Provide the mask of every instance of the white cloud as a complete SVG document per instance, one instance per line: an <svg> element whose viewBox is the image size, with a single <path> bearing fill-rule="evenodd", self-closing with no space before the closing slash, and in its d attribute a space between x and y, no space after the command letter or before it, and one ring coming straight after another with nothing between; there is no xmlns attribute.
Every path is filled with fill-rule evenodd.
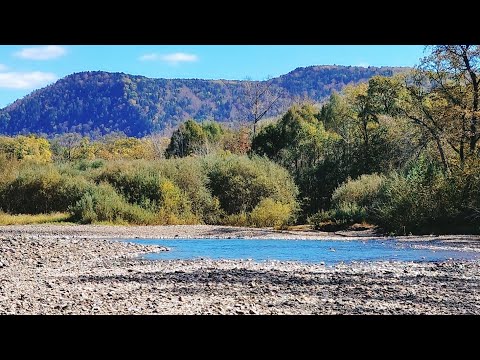
<svg viewBox="0 0 480 360"><path fill-rule="evenodd" d="M24 48L13 54L16 56L24 59L37 60L47 60L57 58L65 55L67 51L64 47L56 45L48 45L46 46L40 46Z"/></svg>
<svg viewBox="0 0 480 360"><path fill-rule="evenodd" d="M0 72L6 71L8 68L6 65L2 64L0 64Z"/></svg>
<svg viewBox="0 0 480 360"><path fill-rule="evenodd" d="M41 86L46 85L51 82L57 79L56 74L44 72L36 71L34 72L0 72L0 88L19 89L32 89Z"/></svg>
<svg viewBox="0 0 480 360"><path fill-rule="evenodd" d="M198 60L198 56L194 54L190 54L184 53L178 52L180 53L173 53L161 56L161 60L162 60L169 63L175 64L181 62L194 62Z"/></svg>
<svg viewBox="0 0 480 360"><path fill-rule="evenodd" d="M197 55L180 52L175 53L165 54L158 54L152 53L143 55L139 57L139 60L144 61L161 61L166 62L172 65L175 65L179 63L186 62L195 62L199 59Z"/></svg>

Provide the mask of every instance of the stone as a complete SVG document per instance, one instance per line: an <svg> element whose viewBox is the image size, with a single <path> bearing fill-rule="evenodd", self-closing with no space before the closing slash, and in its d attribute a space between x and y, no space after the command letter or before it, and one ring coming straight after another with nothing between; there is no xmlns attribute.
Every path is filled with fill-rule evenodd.
<svg viewBox="0 0 480 360"><path fill-rule="evenodd" d="M121 234L116 227L81 227L82 234L89 233L77 246L72 241L60 240L64 235L73 237L79 226L67 226L58 231L58 237L54 237L49 229L46 235L38 230L44 227L39 226L25 231L24 241L14 246L8 240L14 237L12 230L0 228L0 236L8 241L0 241L0 313L27 314L130 314L252 314L404 314L480 314L478 288L474 285L480 282L480 264L478 260L462 262L456 260L440 263L387 262L347 263L331 266L281 261L264 262L231 260L174 260L158 261L140 260L134 257L150 251L153 247L96 239L89 234ZM137 233L141 238L148 237L149 227L121 227L130 234ZM165 237L172 238L175 233L169 228L159 227ZM480 245L470 242L467 247L480 249ZM251 229L252 236L259 233Z"/></svg>

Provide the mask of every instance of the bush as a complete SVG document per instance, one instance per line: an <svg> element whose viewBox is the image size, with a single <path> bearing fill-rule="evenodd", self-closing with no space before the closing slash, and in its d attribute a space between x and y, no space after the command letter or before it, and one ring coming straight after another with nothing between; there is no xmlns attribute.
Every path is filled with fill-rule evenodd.
<svg viewBox="0 0 480 360"><path fill-rule="evenodd" d="M294 183L292 178L285 169L265 158L240 156L236 155L224 155L206 158L205 164L208 178L208 186L213 196L218 198L221 208L227 215L245 213L250 213L264 198L270 198L275 201L289 206L293 211L297 209L297 203L296 198L298 191Z"/></svg>
<svg viewBox="0 0 480 360"><path fill-rule="evenodd" d="M88 188L92 186L83 177L61 174L56 168L51 165L29 164L24 164L16 174L12 174L9 179L0 183L0 205L1 209L7 212L15 214L34 214L56 212L63 212L67 211L68 207L80 199Z"/></svg>
<svg viewBox="0 0 480 360"><path fill-rule="evenodd" d="M217 224L222 214L218 198L213 197L210 191L207 187L208 179L203 163L198 158L188 157L187 158L169 159L158 162L157 166L158 170L163 177L172 181L184 193L190 204L190 211L203 222L207 224Z"/></svg>
<svg viewBox="0 0 480 360"><path fill-rule="evenodd" d="M334 207L340 206L347 203L355 204L361 207L371 207L372 203L377 199L380 189L385 180L385 176L376 174L371 174L369 175L362 175L355 180L349 180L345 183L339 186L334 192L332 196L332 203Z"/></svg>
<svg viewBox="0 0 480 360"><path fill-rule="evenodd" d="M118 194L112 186L106 183L102 183L95 187L90 189L75 205L68 208L72 214L73 219L82 223L106 222L120 224L126 223L139 224L153 224L156 222L155 215L137 205L128 204L122 196Z"/></svg>
<svg viewBox="0 0 480 360"><path fill-rule="evenodd" d="M204 185L202 186L201 180L196 180L194 171L188 172L188 166L181 166L181 172L174 164L183 159L166 160L156 163L149 163L141 161L115 163L107 167L95 177L96 182L107 182L131 204L137 205L151 212L158 214L158 221L165 224L188 223L201 223L203 212L208 207L203 204L199 204L202 199L208 198L208 193ZM177 182L190 192L190 194L178 186ZM192 204L192 196L195 202L195 208ZM200 195L194 194L196 189ZM185 175L183 182L181 176ZM165 166L166 163L173 166ZM189 168L195 170L194 166ZM193 207L195 211L191 212Z"/></svg>
<svg viewBox="0 0 480 360"><path fill-rule="evenodd" d="M465 166L464 171L453 174L452 178L456 181L452 181L457 189L462 189L460 201L456 202L463 205L462 208L464 219L473 226L473 231L479 233L480 231L480 159L476 160L473 160Z"/></svg>
<svg viewBox="0 0 480 360"><path fill-rule="evenodd" d="M312 225L317 230L326 230L326 227L338 229L343 228L356 223L364 223L367 218L367 212L366 208L353 203L344 202L334 208L327 211L321 211L308 218L308 223Z"/></svg>
<svg viewBox="0 0 480 360"><path fill-rule="evenodd" d="M354 180L349 180L334 190L332 197L332 208L327 211L321 211L309 217L307 221L316 229L323 229L328 223L329 226L344 227L357 223L370 222L374 219L373 213L373 209L378 199L381 188L385 181L385 176L374 174L362 175L358 178Z"/></svg>
<svg viewBox="0 0 480 360"><path fill-rule="evenodd" d="M362 175L358 179L349 181L338 187L332 195L332 209L311 218L310 222L317 228L322 228L324 223L332 222L337 225L350 225L354 223L367 222L380 226L385 232L397 234L443 232L448 231L445 225L457 221L461 222L461 212L458 201L461 197L461 192L458 180L449 175L445 175L436 163L423 157L408 166L402 173L394 172L387 176L375 175Z"/></svg>
<svg viewBox="0 0 480 360"><path fill-rule="evenodd" d="M160 210L159 214L160 218L164 224L188 224L186 223L194 224L199 222L196 216L191 213L191 209L189 201L179 187L175 185L172 181L165 179L161 179L159 188L161 196L160 203Z"/></svg>
<svg viewBox="0 0 480 360"><path fill-rule="evenodd" d="M141 163L135 162L113 162L106 167L94 178L97 183L106 182L113 186L118 193L122 194L129 203L144 206L154 206L159 203L161 196L159 189L160 177L158 171Z"/></svg>
<svg viewBox="0 0 480 360"><path fill-rule="evenodd" d="M381 187L372 213L374 222L387 232L402 235L412 233L418 234L464 232L478 232L480 229L473 219L469 217L471 204L468 200L476 197L470 192L475 186L475 181L466 180L467 174L464 170L455 170L450 173L445 173L433 162L425 158L421 158L402 173L392 173L386 180Z"/></svg>
<svg viewBox="0 0 480 360"><path fill-rule="evenodd" d="M280 226L294 220L298 206L296 198L298 192L292 178L286 170L265 158L240 156L224 152L206 157L166 159L158 161L132 160L93 160L83 159L52 164L42 164L37 161L12 158L0 153L0 210L14 214L36 214L71 211L74 220L86 223L102 222L146 224L193 224L202 223L213 224L224 223L260 226ZM218 132L215 126L206 123L205 131L213 134L212 140Z"/></svg>
<svg viewBox="0 0 480 360"><path fill-rule="evenodd" d="M414 176L410 173L405 176L394 172L387 180L382 187L373 213L374 222L387 232L404 235L410 233L421 233L444 232L450 226L454 225L460 214L461 206L458 202L460 198L451 179L439 172L427 181L423 174L419 176Z"/></svg>
<svg viewBox="0 0 480 360"><path fill-rule="evenodd" d="M9 159L27 160L42 163L46 163L51 161L52 156L50 144L47 139L33 135L27 136L19 135L14 137L10 137L0 136L0 154L5 154Z"/></svg>
<svg viewBox="0 0 480 360"><path fill-rule="evenodd" d="M480 232L478 221L480 217L479 202L475 200L480 198L480 173L478 166L470 166L463 169L455 169L448 173L444 173L437 163L425 157L421 157L416 161L411 163L401 172L392 172L388 176L370 175L363 175L355 180L351 180L337 188L332 197L332 209L321 212L309 218L309 222L317 229L322 229L333 224L340 226L345 226L360 222L368 222L377 225L387 233L403 235L411 233L419 234L463 232Z"/></svg>
<svg viewBox="0 0 480 360"><path fill-rule="evenodd" d="M292 220L293 214L293 210L290 205L281 203L270 198L266 198L261 201L252 211L250 215L250 224L254 226L261 227L281 227L286 225Z"/></svg>
<svg viewBox="0 0 480 360"><path fill-rule="evenodd" d="M224 216L220 221L221 225L235 226L239 226L244 227L249 226L250 222L249 221L248 214L244 212L237 214L232 214Z"/></svg>

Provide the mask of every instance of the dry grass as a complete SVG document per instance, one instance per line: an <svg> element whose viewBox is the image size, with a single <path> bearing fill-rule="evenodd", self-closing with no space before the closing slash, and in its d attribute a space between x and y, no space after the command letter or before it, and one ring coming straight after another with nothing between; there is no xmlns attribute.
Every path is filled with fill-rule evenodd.
<svg viewBox="0 0 480 360"><path fill-rule="evenodd" d="M38 214L34 215L28 214L18 214L14 215L0 212L0 225L20 225L37 224L52 223L67 222L70 218L71 215L68 213L64 213L58 212L47 214Z"/></svg>

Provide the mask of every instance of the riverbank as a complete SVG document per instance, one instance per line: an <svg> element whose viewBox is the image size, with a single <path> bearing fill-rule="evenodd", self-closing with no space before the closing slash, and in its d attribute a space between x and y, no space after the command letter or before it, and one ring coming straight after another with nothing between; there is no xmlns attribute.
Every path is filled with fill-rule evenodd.
<svg viewBox="0 0 480 360"><path fill-rule="evenodd" d="M234 237L255 238L280 238L341 239L352 239L341 235L312 232L278 232L268 229L254 229L206 226L133 227L113 226L58 226L37 225L0 227L0 314L464 314L480 314L480 263L453 261L438 263L416 263L386 262L341 264L334 267L290 262L264 262L221 260L194 260L148 261L137 258L139 254L165 249L106 240L117 238L152 238L199 237L222 238ZM478 249L480 242L477 237L465 236L435 237L437 246L464 247ZM410 237L405 239L428 240L432 237Z"/></svg>
<svg viewBox="0 0 480 360"><path fill-rule="evenodd" d="M102 239L127 238L150 238L163 239L186 238L203 238L226 239L234 238L257 239L301 239L320 240L324 239L335 240L350 240L354 239L363 240L388 238L371 230L326 232L306 229L296 230L276 230L272 228L257 228L211 225L181 225L159 226L131 226L109 225L49 225L18 225L0 226L0 235L20 235L60 237L69 236ZM428 236L403 236L394 238L405 240L420 241L437 240L453 242L475 243L476 240L480 245L480 235L444 235L438 236L430 235Z"/></svg>

